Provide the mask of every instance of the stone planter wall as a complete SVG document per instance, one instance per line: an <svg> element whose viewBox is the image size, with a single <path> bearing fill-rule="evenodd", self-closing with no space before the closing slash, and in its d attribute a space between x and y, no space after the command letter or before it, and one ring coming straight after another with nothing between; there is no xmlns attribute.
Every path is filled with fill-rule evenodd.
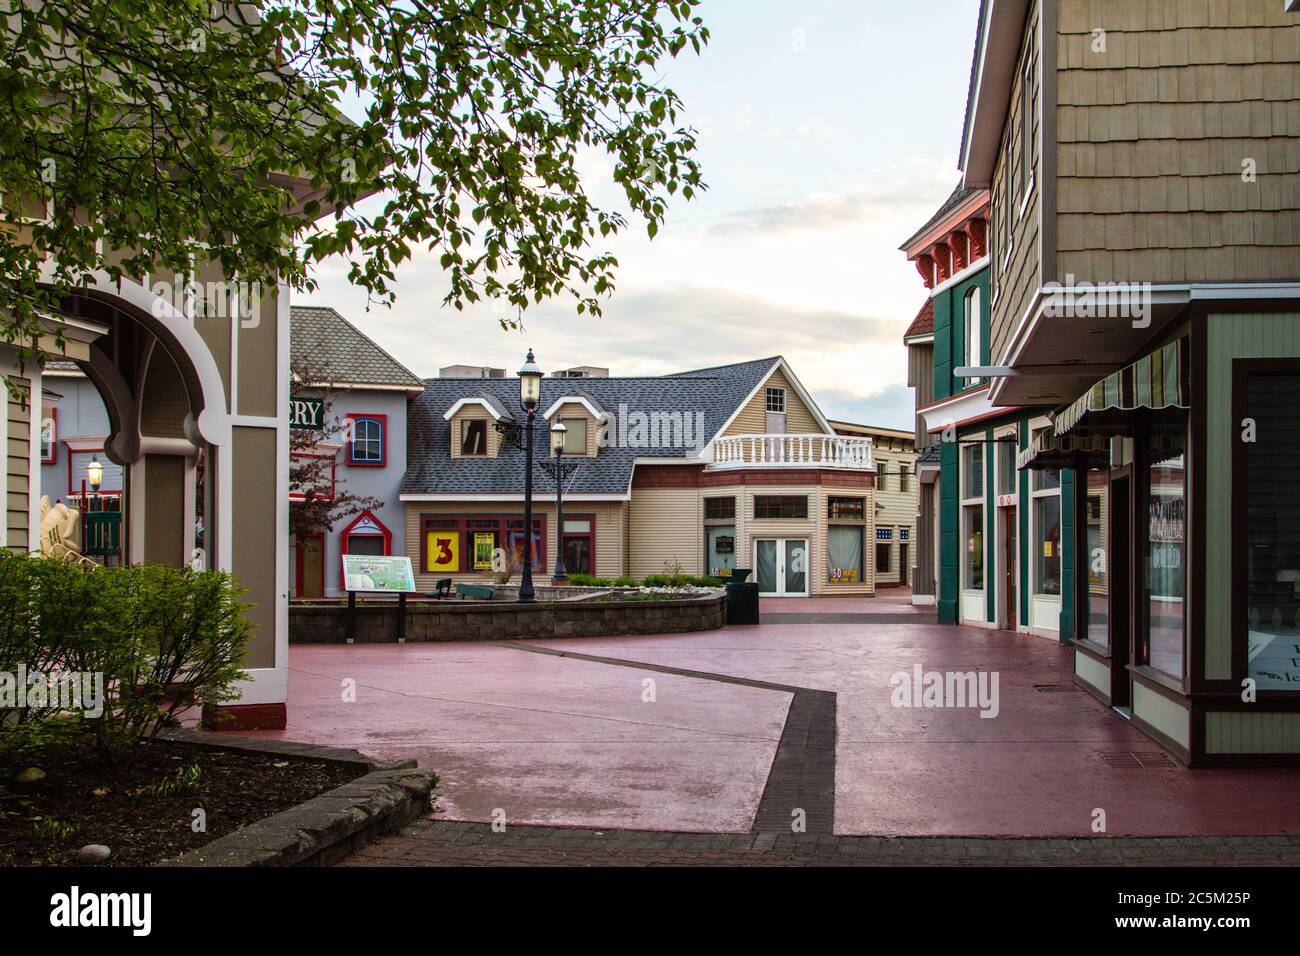
<svg viewBox="0 0 1300 956"><path fill-rule="evenodd" d="M406 641L410 642L433 642L588 637L684 632L718 629L725 624L725 595L719 594L699 598L640 601L569 601L524 605L493 601L454 601L407 605ZM344 605L290 605L289 630L291 643L346 643L348 606ZM396 642L398 608L394 602L358 605L356 609L356 643Z"/></svg>

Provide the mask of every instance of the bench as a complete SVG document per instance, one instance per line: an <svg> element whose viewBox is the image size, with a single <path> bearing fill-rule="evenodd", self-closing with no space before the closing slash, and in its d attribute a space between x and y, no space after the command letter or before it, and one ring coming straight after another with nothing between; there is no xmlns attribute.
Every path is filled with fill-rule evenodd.
<svg viewBox="0 0 1300 956"><path fill-rule="evenodd" d="M424 595L424 596L438 600L444 600L450 596L452 583L452 579L448 578L446 579L440 579L435 582L435 591Z"/></svg>
<svg viewBox="0 0 1300 956"><path fill-rule="evenodd" d="M468 584L456 584L456 591L457 595L460 599L471 598L486 600L491 600L494 596L494 591L492 587L488 586Z"/></svg>

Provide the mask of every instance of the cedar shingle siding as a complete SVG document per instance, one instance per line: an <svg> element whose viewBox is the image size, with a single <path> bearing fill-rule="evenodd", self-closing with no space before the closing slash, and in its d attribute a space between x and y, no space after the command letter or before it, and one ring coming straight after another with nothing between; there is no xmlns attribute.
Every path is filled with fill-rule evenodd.
<svg viewBox="0 0 1300 956"><path fill-rule="evenodd" d="M1300 154L1300 16L1283 12L1283 3L1268 0L1060 0L1058 46L1058 271L1094 281L1209 282L1293 280L1300 276L1300 211L1295 180ZM1094 29L1106 29L1106 53L1093 53ZM1255 162L1257 182L1243 182L1243 161Z"/></svg>

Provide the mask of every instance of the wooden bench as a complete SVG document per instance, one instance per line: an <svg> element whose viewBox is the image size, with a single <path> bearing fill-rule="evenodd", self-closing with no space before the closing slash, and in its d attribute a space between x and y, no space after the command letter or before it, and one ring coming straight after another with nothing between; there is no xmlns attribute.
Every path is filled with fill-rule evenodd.
<svg viewBox="0 0 1300 956"><path fill-rule="evenodd" d="M489 586L466 584L461 583L456 585L456 592L459 599L473 598L485 600L491 600L494 596L494 590Z"/></svg>

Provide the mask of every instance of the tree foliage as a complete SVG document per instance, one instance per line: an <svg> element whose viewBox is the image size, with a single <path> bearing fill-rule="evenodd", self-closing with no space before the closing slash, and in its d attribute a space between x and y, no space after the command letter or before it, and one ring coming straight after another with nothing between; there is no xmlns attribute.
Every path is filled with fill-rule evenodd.
<svg viewBox="0 0 1300 956"><path fill-rule="evenodd" d="M609 155L629 213L655 235L673 193L689 198L702 188L694 130L678 125L681 102L658 78L659 67L688 48L698 52L709 33L694 12L699 0L278 0L213 7L205 0L0 0L0 267L0 337L21 343L48 311L100 269L115 279L170 272L183 275L206 257L246 283L283 280L296 290L313 289L312 265L329 256L343 256L351 279L379 302L391 301L395 269L419 249L431 250L448 277L445 303L458 308L483 299L500 304L502 321L516 322L529 305L551 295L573 295L578 310L596 312L611 287L615 259L595 246L628 224L621 212L596 206L578 172L586 152ZM295 203L286 175L311 185Z"/></svg>

